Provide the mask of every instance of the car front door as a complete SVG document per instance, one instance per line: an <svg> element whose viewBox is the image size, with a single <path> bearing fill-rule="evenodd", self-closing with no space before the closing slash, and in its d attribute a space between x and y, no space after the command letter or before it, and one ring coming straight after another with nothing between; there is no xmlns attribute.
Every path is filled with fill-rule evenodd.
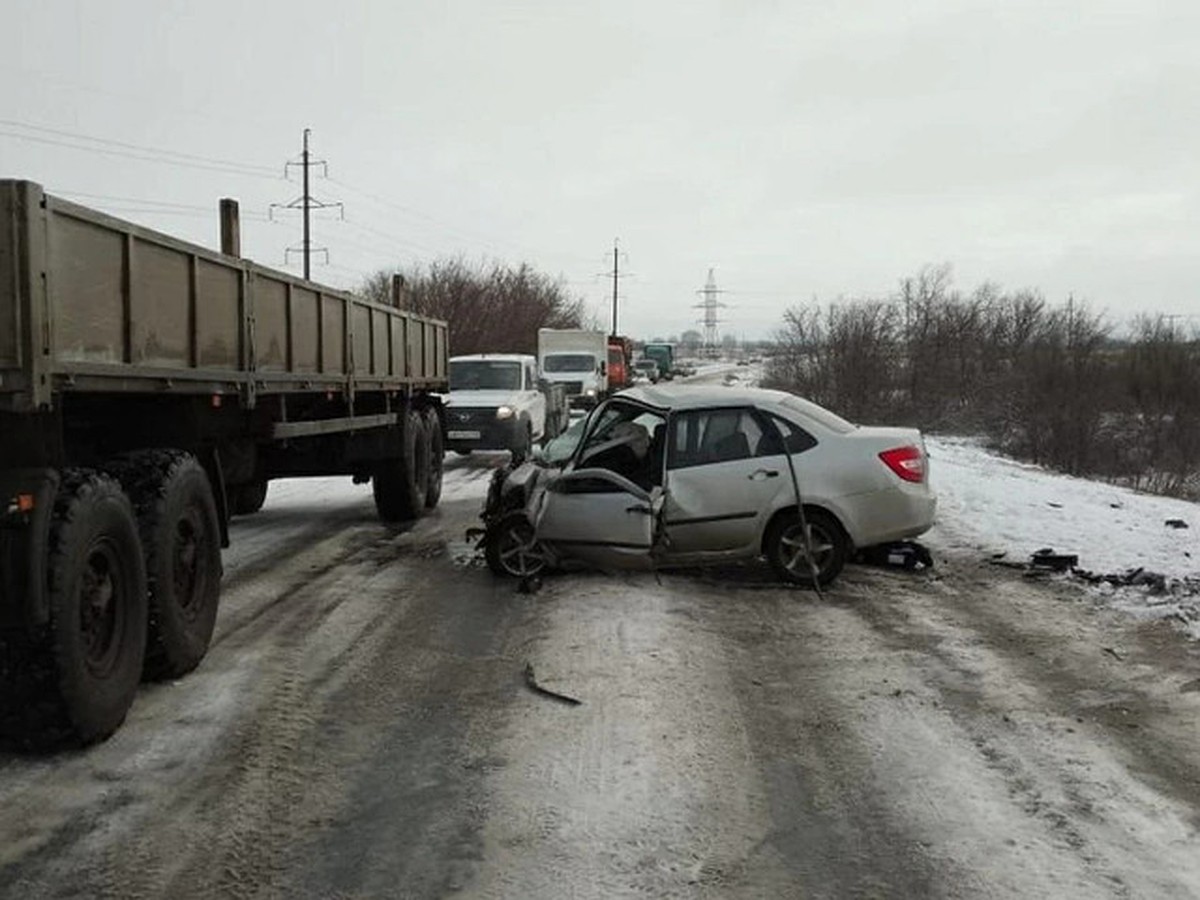
<svg viewBox="0 0 1200 900"><path fill-rule="evenodd" d="M650 569L655 517L661 508L662 491L657 488L647 491L616 472L598 468L583 468L561 475L550 484L538 500L533 513L537 538L563 555L601 568Z"/></svg>
<svg viewBox="0 0 1200 900"><path fill-rule="evenodd" d="M669 554L726 553L745 549L758 541L765 519L776 507L780 491L791 491L790 473L778 439L761 414L752 409L727 407L684 411L673 415L668 440L664 530Z"/></svg>

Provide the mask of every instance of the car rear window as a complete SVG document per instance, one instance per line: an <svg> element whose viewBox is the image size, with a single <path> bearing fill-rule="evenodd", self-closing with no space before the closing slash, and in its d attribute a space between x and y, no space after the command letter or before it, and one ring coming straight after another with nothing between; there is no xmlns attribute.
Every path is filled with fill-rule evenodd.
<svg viewBox="0 0 1200 900"><path fill-rule="evenodd" d="M824 427L839 434L845 434L855 431L857 426L824 408L812 402L790 394L780 401L784 407L798 412Z"/></svg>

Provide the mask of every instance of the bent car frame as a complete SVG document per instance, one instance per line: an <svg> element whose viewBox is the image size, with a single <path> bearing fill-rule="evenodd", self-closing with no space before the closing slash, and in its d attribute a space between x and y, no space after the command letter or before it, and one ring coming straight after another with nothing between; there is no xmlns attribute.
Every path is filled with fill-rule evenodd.
<svg viewBox="0 0 1200 900"><path fill-rule="evenodd" d="M483 512L485 553L490 568L499 575L530 577L546 567L578 563L603 568L626 569L709 565L765 556L782 581L811 586L830 584L856 549L917 536L933 525L937 500L928 482L928 462L922 435L915 429L857 426L802 398L772 390L680 385L632 388L612 397L546 447L539 459L495 473Z"/></svg>

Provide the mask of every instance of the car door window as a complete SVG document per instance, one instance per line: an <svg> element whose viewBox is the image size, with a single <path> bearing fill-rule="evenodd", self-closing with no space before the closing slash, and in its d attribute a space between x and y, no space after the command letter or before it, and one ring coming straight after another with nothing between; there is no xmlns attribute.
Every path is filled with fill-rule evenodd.
<svg viewBox="0 0 1200 900"><path fill-rule="evenodd" d="M771 416L771 420L774 424L783 438L784 445L788 453L793 454L802 453L816 446L818 442L811 434L801 427L778 416ZM766 437L774 449L775 454L782 453L783 449L779 447L779 440L769 429Z"/></svg>
<svg viewBox="0 0 1200 900"><path fill-rule="evenodd" d="M765 431L750 409L717 409L689 411L675 416L668 466L673 469L679 469L751 458L760 454Z"/></svg>

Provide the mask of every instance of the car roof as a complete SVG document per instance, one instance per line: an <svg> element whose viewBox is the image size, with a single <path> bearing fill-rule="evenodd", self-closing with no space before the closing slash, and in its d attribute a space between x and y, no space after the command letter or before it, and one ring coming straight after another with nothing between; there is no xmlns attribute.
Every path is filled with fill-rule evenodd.
<svg viewBox="0 0 1200 900"><path fill-rule="evenodd" d="M717 406L759 406L780 404L784 398L791 396L785 392L761 388L727 387L719 385L660 384L656 385L632 387L619 392L615 397L627 397L647 405L674 410L684 410Z"/></svg>
<svg viewBox="0 0 1200 900"><path fill-rule="evenodd" d="M449 362L482 360L497 361L528 362L536 362L536 358L532 355L504 353L480 353L450 357Z"/></svg>

